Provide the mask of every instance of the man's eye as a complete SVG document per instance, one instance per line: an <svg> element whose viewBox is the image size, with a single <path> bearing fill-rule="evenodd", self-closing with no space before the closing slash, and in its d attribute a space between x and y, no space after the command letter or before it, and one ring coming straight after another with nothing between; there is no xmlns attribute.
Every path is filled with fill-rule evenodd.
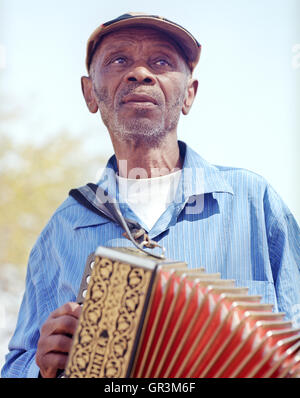
<svg viewBox="0 0 300 398"><path fill-rule="evenodd" d="M117 57L119 58L115 58L112 62L114 64L124 64L126 61L127 60L123 57Z"/></svg>
<svg viewBox="0 0 300 398"><path fill-rule="evenodd" d="M169 66L170 64L167 60L163 59L160 59L156 61L155 64L161 66Z"/></svg>

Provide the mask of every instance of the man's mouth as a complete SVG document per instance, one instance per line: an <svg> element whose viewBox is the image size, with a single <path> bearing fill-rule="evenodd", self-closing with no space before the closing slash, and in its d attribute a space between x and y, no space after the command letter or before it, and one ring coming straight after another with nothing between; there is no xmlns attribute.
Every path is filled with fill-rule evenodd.
<svg viewBox="0 0 300 398"><path fill-rule="evenodd" d="M150 105L150 106L157 105L157 101L152 97L146 94L132 94L132 93L123 97L122 102L122 104L128 104L145 106Z"/></svg>

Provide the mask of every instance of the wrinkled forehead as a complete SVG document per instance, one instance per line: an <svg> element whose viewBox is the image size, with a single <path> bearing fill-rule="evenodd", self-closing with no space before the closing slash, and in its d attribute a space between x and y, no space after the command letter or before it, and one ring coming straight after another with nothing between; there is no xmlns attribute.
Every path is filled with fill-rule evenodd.
<svg viewBox="0 0 300 398"><path fill-rule="evenodd" d="M148 28L137 26L136 27L124 28L114 31L104 36L99 42L95 51L93 58L102 51L110 50L114 47L118 47L125 43L132 44L139 42L148 43L148 45L159 46L159 45L163 47L168 48L172 51L176 51L183 59L187 63L186 58L183 52L180 47L174 39L170 36L164 32L157 29Z"/></svg>

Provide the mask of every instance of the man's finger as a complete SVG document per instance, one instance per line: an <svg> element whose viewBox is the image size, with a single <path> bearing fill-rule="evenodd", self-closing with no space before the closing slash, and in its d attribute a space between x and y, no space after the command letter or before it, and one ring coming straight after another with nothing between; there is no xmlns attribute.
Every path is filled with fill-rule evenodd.
<svg viewBox="0 0 300 398"><path fill-rule="evenodd" d="M55 318L50 317L47 321L43 326L41 330L42 334L46 336L49 336L53 334L63 334L72 335L75 333L78 323L78 319L71 315L62 315L62 316Z"/></svg>
<svg viewBox="0 0 300 398"><path fill-rule="evenodd" d="M52 353L49 353L43 357L42 363L39 364L41 375L44 378L55 378L58 370L62 370L65 369L68 357L68 355L61 353L56 353L50 352Z"/></svg>
<svg viewBox="0 0 300 398"><path fill-rule="evenodd" d="M49 354L50 353L69 353L71 346L72 342L72 338L69 337L64 335L58 334L49 336L43 340L40 340L39 344L39 348L43 356L45 356Z"/></svg>
<svg viewBox="0 0 300 398"><path fill-rule="evenodd" d="M82 308L81 307L78 303L74 302L68 302L63 305L52 312L50 316L52 318L57 318L64 315L69 315L74 317L77 319L79 318L81 311Z"/></svg>

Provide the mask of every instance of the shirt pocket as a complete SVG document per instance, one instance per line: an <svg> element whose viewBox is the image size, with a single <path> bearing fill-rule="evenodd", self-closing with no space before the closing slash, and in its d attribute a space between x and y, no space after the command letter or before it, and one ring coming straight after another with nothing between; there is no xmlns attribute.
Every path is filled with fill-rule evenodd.
<svg viewBox="0 0 300 398"><path fill-rule="evenodd" d="M273 312L278 312L278 306L275 287L273 282L267 281L247 280L243 279L240 279L236 280L235 286L240 287L246 287L249 289L248 292L249 295L257 295L261 296L261 303L264 304L272 304L273 306Z"/></svg>

